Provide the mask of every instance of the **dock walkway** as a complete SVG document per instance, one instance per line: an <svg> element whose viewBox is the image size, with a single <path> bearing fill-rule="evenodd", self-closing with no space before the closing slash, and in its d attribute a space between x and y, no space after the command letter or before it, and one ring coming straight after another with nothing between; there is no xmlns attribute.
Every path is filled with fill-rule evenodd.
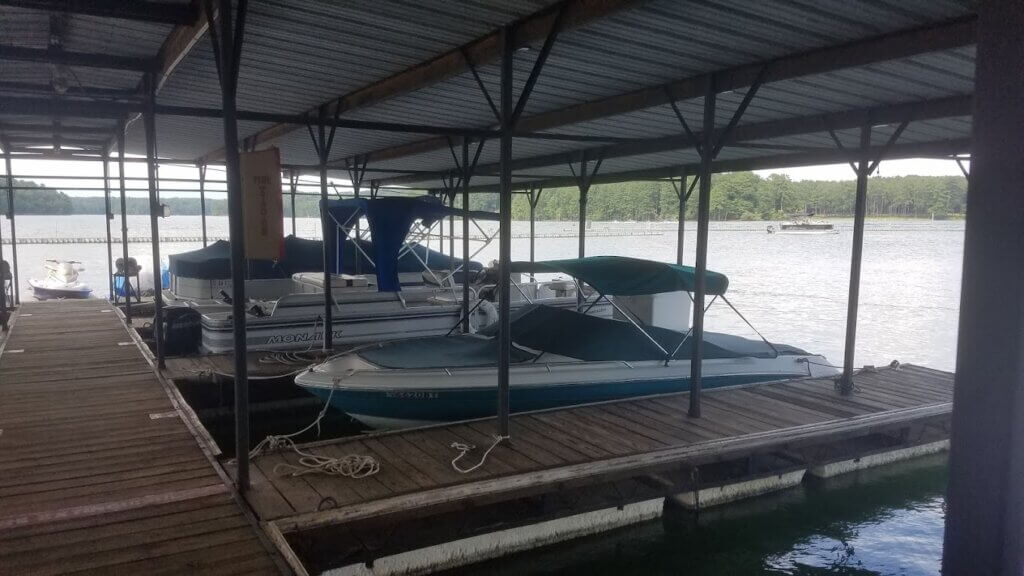
<svg viewBox="0 0 1024 576"><path fill-rule="evenodd" d="M259 532L178 413L166 391L109 303L99 300L23 303L7 340L0 344L0 574L281 574L281 567Z"/></svg>
<svg viewBox="0 0 1024 576"><path fill-rule="evenodd" d="M702 419L687 417L688 393L513 415L510 424L511 441L500 443L478 470L464 475L452 469L453 442L478 446L460 464L473 465L492 442L496 426L494 419L310 443L300 447L310 453L331 457L356 454L372 456L380 462L379 474L361 479L313 474L289 475L299 458L289 451L255 457L252 469L254 485L247 499L293 565L299 557L316 572L327 567L372 562L387 555L431 546L430 533L444 533L443 523L422 523L414 542L398 545L392 527L416 527L416 518L451 516L455 527L437 541L450 540L454 531L469 536L500 526L506 528L533 523L523 511L562 509L560 516L585 512L587 496L578 490L611 485L611 499L589 505L591 509L621 510L630 502L786 473L829 463L854 460L867 455L946 441L952 396L952 374L910 365L861 371L856 376L856 392L851 396L840 396L830 379L793 380L704 391ZM383 527L386 544L368 541L369 529ZM477 528L468 528L470 513L485 516ZM487 517L488 506L499 511ZM636 482L626 489L623 479Z"/></svg>

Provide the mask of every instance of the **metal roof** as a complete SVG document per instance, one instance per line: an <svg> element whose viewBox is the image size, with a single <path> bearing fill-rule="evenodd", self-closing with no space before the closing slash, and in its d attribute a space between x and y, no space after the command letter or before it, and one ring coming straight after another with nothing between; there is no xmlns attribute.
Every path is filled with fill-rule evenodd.
<svg viewBox="0 0 1024 576"><path fill-rule="evenodd" d="M974 2L950 0L647 0L420 1L379 0L338 3L319 0L251 0L247 16L237 99L240 110L296 115L344 101L343 119L473 129L495 128L497 121L480 84L497 103L500 65L485 44L502 25L526 31L514 58L514 94L521 92L546 39L546 25L561 8L569 13L525 106L521 123L536 131L591 140L514 138L515 181L521 184L571 176L568 161L584 152L603 159L600 174L605 178L677 172L698 159L685 142L661 142L683 133L663 90L670 89L684 118L699 133L704 99L695 87L708 75L744 74L745 67L768 65L770 72L737 125L754 135L725 147L719 157L723 168L768 161L799 164L837 151L825 126L809 121L822 115L873 114L898 104L909 122L894 151L937 154L964 146L970 135L970 116L963 106L933 106L934 102L969 97L973 93L974 41L957 35L973 27ZM219 109L221 94L212 48L197 8L195 22L172 24L74 13L63 16L60 43L65 52L161 59L165 76L157 98L159 105ZM367 180L421 187L441 187L443 175L456 167L446 138L399 132L339 129L330 156L335 170L367 157ZM25 58L5 58L0 52L0 97L103 98L89 90L138 95L141 71L53 64ZM159 115L157 119L158 152L163 158L215 160L224 140L220 118ZM0 46L46 50L52 40L54 23L49 12L0 5ZM311 165L318 161L305 126L279 127L270 122L239 121L239 138L251 137L260 146L279 146L286 164ZM53 118L0 111L0 134L12 144L55 136L38 130ZM716 127L726 126L748 89L749 81L717 94ZM487 188L499 153L495 141L483 145L476 185ZM118 120L82 122L67 116L61 126L95 127L110 142ZM130 122L126 135L129 153L144 153L142 122ZM883 147L900 117L875 130L874 143ZM57 75L71 85L66 95L44 94ZM844 124L835 133L847 147L856 145L855 131ZM476 76L458 53L475 54L479 46L486 57L474 63ZM401 87L384 91L389 82Z"/></svg>

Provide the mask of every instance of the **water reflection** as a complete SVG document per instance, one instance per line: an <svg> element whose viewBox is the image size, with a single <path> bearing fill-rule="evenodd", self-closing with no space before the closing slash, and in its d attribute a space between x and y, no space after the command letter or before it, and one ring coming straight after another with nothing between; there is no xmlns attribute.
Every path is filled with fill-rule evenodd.
<svg viewBox="0 0 1024 576"><path fill-rule="evenodd" d="M449 573L469 575L500 574L685 575L689 576L752 575L892 575L921 576L939 573L944 516L943 499L947 475L944 456L940 455L814 484L808 484L778 495L705 511L698 519L678 518L644 524L602 536L554 546Z"/></svg>

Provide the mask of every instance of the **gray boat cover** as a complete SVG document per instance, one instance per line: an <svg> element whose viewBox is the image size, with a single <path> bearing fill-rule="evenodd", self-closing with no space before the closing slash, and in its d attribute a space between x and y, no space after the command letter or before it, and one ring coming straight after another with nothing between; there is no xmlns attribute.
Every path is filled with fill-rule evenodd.
<svg viewBox="0 0 1024 576"><path fill-rule="evenodd" d="M531 349L587 361L628 361L663 360L666 356L632 325L625 321L586 315L570 310L540 305L528 305L514 312L511 321L513 344ZM497 364L497 323L475 336L430 337L389 342L358 352L361 357L377 366L396 369L489 366ZM777 353L765 342L727 334L704 332L704 359L714 359L747 357L772 358ZM649 326L646 331L668 351L674 350L685 335L681 332ZM516 363L533 359L534 355L513 345L511 362ZM689 338L675 355L675 359L691 358L693 338ZM781 355L807 354L803 350L787 345L773 344Z"/></svg>
<svg viewBox="0 0 1024 576"><path fill-rule="evenodd" d="M456 335L448 337L432 337L402 340L382 343L358 352L359 356L372 363L383 368L400 369L489 366L497 363L498 351L496 338L486 338L470 335ZM513 363L526 361L532 359L534 355L513 346L511 359Z"/></svg>

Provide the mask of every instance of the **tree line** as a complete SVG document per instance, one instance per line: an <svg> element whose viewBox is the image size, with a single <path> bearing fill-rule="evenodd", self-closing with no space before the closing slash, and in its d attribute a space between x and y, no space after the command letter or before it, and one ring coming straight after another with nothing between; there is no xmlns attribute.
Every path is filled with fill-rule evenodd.
<svg viewBox="0 0 1024 576"><path fill-rule="evenodd" d="M855 181L791 180L788 176L776 174L763 177L751 172L716 174L712 179L709 216L714 220L769 220L800 213L844 217L854 215ZM963 215L966 203L966 178L954 176L901 176L869 178L866 215L878 217L930 218ZM588 195L587 218L596 221L649 221L678 219L679 201L673 183L661 181L598 185L593 186ZM577 188L558 188L542 191L536 207L536 219L541 220L577 220L579 213L579 193ZM529 219L530 206L527 195L517 195L513 201L513 220ZM695 189L686 204L686 218L695 219L697 211L697 193ZM497 209L497 194L487 199L479 199L481 209Z"/></svg>
<svg viewBox="0 0 1024 576"><path fill-rule="evenodd" d="M776 174L762 177L750 171L715 175L712 181L710 213L713 220L772 220L789 214L810 212L824 216L853 216L855 183L850 181L791 180L788 176ZM930 218L963 214L966 201L966 179L953 176L901 176L869 178L867 205L867 216L884 216ZM678 219L678 198L673 184L663 181L595 185L588 195L587 219L598 221L641 221L674 220ZM16 186L32 187L15 191L15 209L18 214L103 214L103 197L78 197L28 181L15 180ZM555 188L541 191L536 210L537 220L578 220L579 196L577 188ZM197 215L201 214L200 201L197 197L166 197L161 201L170 206L172 215ZM301 217L319 216L318 197L300 195L296 200L296 214ZM471 204L472 209L498 211L498 194L473 194ZM529 219L530 207L527 195L517 194L513 201L513 220ZM126 210L133 215L148 214L148 198L129 197ZM209 215L227 215L227 204L224 199L206 200L206 210ZM696 191L686 204L687 219L696 218ZM0 190L0 214L7 210L6 190ZM285 216L291 216L291 199L286 196L284 202ZM111 208L115 214L120 212L120 200L114 197Z"/></svg>

